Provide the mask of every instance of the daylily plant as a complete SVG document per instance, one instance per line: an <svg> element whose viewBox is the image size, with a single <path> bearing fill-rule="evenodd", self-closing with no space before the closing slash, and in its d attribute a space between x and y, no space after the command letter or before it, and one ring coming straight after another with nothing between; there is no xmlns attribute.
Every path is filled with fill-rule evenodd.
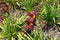
<svg viewBox="0 0 60 40"><path fill-rule="evenodd" d="M26 27L24 28L26 28L28 33L31 34L31 31L33 31L34 27L37 14L38 10L39 9L35 9L34 11L34 7L35 3L37 0L22 0L23 5L24 5L26 12L27 10L27 14L29 17L26 21ZM30 31L30 32L29 33L29 31Z"/></svg>

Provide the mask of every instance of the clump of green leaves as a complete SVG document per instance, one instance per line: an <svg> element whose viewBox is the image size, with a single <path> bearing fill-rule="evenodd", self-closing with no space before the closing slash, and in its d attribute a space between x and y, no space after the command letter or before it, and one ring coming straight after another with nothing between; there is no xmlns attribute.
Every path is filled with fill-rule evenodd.
<svg viewBox="0 0 60 40"><path fill-rule="evenodd" d="M2 30L1 35L0 36L4 38L7 38L8 40L12 40L12 37L14 39L18 39L17 34L18 36L18 32L20 32L20 30L25 26L23 26L25 23L26 18L27 19L25 15L24 16L20 16L22 17L17 20L13 20L12 17L13 16L10 16L4 20L4 24L2 25L1 23L0 27Z"/></svg>
<svg viewBox="0 0 60 40"><path fill-rule="evenodd" d="M36 40L45 40L45 39L41 26L38 30L37 26L36 28L33 33L34 33L33 39Z"/></svg>
<svg viewBox="0 0 60 40"><path fill-rule="evenodd" d="M25 9L26 10L30 12L31 11L35 8L34 7L36 0L22 0L22 4L24 5Z"/></svg>
<svg viewBox="0 0 60 40"><path fill-rule="evenodd" d="M52 24L56 23L56 21L60 16L58 15L60 15L58 3L57 1L53 2L52 1L52 5L51 5L51 1L46 2L48 3L47 5L44 1L43 5L44 3L43 7L44 5L44 12L41 12L44 14L44 18L47 22L47 24Z"/></svg>

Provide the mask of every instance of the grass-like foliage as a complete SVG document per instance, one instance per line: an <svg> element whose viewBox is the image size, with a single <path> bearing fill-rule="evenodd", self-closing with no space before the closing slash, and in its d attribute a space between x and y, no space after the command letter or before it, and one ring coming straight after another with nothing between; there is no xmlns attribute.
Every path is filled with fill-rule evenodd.
<svg viewBox="0 0 60 40"><path fill-rule="evenodd" d="M34 7L36 0L22 0L22 2L25 8L25 10L29 11L29 12L33 10L34 8Z"/></svg>
<svg viewBox="0 0 60 40"><path fill-rule="evenodd" d="M52 2L54 1L48 1L46 5L45 1L44 4L43 2L44 6L43 4L44 8L43 10L45 11L42 11L42 14L44 14L44 18L47 22L47 24L55 24L57 19L60 18L59 5L57 1Z"/></svg>
<svg viewBox="0 0 60 40"><path fill-rule="evenodd" d="M23 26L25 23L26 18L27 19L25 15L23 16L17 20L13 20L12 17L13 16L10 16L4 20L4 24L2 25L1 23L0 27L2 30L1 35L0 36L4 38L7 38L8 40L12 40L12 38L18 39L17 35L18 33L21 29L21 28L25 27Z"/></svg>
<svg viewBox="0 0 60 40"><path fill-rule="evenodd" d="M32 35L32 36L27 33L27 35L23 33L21 35L20 33L18 34L19 40L23 40L21 39L26 40L45 40L44 34L43 33L41 29L38 31L38 29L35 29Z"/></svg>

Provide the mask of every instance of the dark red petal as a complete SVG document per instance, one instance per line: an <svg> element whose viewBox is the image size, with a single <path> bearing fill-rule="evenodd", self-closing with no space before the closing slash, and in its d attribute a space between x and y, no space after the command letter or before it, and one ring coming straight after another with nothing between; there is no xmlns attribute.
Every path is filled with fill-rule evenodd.
<svg viewBox="0 0 60 40"><path fill-rule="evenodd" d="M33 15L32 14L28 12L27 15L29 16Z"/></svg>
<svg viewBox="0 0 60 40"><path fill-rule="evenodd" d="M36 9L30 13L33 13L31 14L37 15L38 9Z"/></svg>
<svg viewBox="0 0 60 40"><path fill-rule="evenodd" d="M1 9L3 10L1 11L7 12L8 8L7 7L5 7Z"/></svg>
<svg viewBox="0 0 60 40"><path fill-rule="evenodd" d="M34 26L28 25L26 25L26 29L33 30L34 28Z"/></svg>
<svg viewBox="0 0 60 40"><path fill-rule="evenodd" d="M4 19L4 17L2 15L0 18L0 23L3 23Z"/></svg>
<svg viewBox="0 0 60 40"><path fill-rule="evenodd" d="M27 23L32 22L32 23L36 21L34 20L36 19L30 18L26 21Z"/></svg>

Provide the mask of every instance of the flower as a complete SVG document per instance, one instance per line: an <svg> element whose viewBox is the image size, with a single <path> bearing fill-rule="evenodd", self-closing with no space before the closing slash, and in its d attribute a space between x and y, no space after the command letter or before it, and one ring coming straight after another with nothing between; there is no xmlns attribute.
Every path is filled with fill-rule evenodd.
<svg viewBox="0 0 60 40"><path fill-rule="evenodd" d="M29 13L27 14L29 17L27 21L26 20L27 25L26 23L26 29L33 30L34 28L35 23L36 19L36 16L38 11L36 10L35 10L31 12L27 12Z"/></svg>
<svg viewBox="0 0 60 40"><path fill-rule="evenodd" d="M1 2L3 3L0 3L1 7L1 11L4 13L8 11L8 6L5 2Z"/></svg>
<svg viewBox="0 0 60 40"><path fill-rule="evenodd" d="M27 29L28 29L32 31L34 29L34 25L30 25L32 24L28 25L27 23L26 28Z"/></svg>
<svg viewBox="0 0 60 40"><path fill-rule="evenodd" d="M36 18L36 17L38 10L37 9L31 12L27 12L29 13L27 15L32 18Z"/></svg>
<svg viewBox="0 0 60 40"><path fill-rule="evenodd" d="M2 15L0 18L0 23L4 24L3 23L4 21L4 17Z"/></svg>
<svg viewBox="0 0 60 40"><path fill-rule="evenodd" d="M35 14L31 13L28 13L28 16L32 18L35 18Z"/></svg>

